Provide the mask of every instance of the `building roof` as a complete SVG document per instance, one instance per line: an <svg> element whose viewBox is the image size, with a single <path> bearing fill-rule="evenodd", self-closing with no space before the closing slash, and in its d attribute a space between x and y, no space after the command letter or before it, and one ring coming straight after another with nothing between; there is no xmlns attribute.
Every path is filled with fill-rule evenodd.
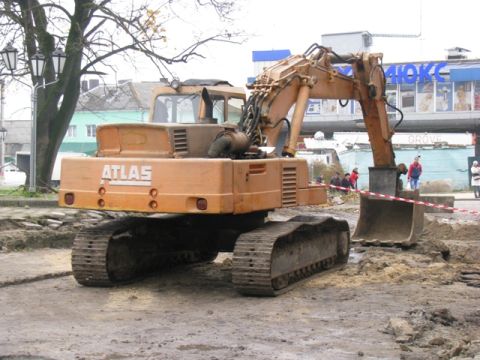
<svg viewBox="0 0 480 360"><path fill-rule="evenodd" d="M322 36L334 36L343 35L360 34L370 34L370 32L365 30L361 31L354 31L348 32L332 33L322 34Z"/></svg>
<svg viewBox="0 0 480 360"><path fill-rule="evenodd" d="M215 79L188 79L180 83L184 86L216 86L221 85L232 86L229 82L225 80Z"/></svg>
<svg viewBox="0 0 480 360"><path fill-rule="evenodd" d="M124 82L124 83L113 85L100 85L80 95L75 111L108 111L131 110L146 110L149 108L152 94L154 88L164 83L158 82Z"/></svg>
<svg viewBox="0 0 480 360"><path fill-rule="evenodd" d="M471 52L470 50L460 47L451 47L453 48L448 48L447 51L465 52Z"/></svg>

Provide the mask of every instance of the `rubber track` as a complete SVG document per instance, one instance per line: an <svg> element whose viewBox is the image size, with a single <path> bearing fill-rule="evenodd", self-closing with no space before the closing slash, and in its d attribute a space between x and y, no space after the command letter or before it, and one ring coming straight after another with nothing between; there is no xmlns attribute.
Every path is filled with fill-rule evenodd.
<svg viewBox="0 0 480 360"><path fill-rule="evenodd" d="M127 230L132 223L129 219L119 219L108 223L89 228L85 228L78 233L74 241L72 251L72 268L74 277L80 284L88 286L112 286L116 283L111 280L108 272L107 255L109 243L112 235Z"/></svg>
<svg viewBox="0 0 480 360"><path fill-rule="evenodd" d="M309 264L302 268L294 270L287 276L294 281L284 288L277 290L272 286L271 269L271 260L272 254L276 241L281 237L293 232L301 226L306 224L313 226L317 225L323 221L316 222L318 223L286 222L273 222L267 223L264 227L241 235L237 241L234 251L233 258L232 280L236 289L241 293L246 295L263 296L276 296L292 289L302 283L309 277L327 268L331 269L342 266L343 263L333 267L335 260L335 256L327 259L324 259L314 264Z"/></svg>

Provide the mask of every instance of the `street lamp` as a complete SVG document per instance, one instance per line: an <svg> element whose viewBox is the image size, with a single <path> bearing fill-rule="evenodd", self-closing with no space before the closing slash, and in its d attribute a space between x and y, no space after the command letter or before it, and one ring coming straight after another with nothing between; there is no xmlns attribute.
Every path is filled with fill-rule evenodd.
<svg viewBox="0 0 480 360"><path fill-rule="evenodd" d="M66 55L62 49L61 48L57 48L52 54L52 59L55 73L58 77L63 71L63 70L66 60Z"/></svg>
<svg viewBox="0 0 480 360"><path fill-rule="evenodd" d="M44 70L46 62L45 57L42 53L38 52L37 53L33 55L31 59L32 71L32 75L35 77L42 77L43 75Z"/></svg>
<svg viewBox="0 0 480 360"><path fill-rule="evenodd" d="M7 69L12 72L17 69L16 68L17 62L18 50L13 47L11 43L9 43L0 53Z"/></svg>
<svg viewBox="0 0 480 360"><path fill-rule="evenodd" d="M31 61L32 76L38 78L42 78L32 87L32 116L31 139L29 186L29 192L36 192L36 161L37 115L37 103L38 99L37 92L38 88L44 88L57 82L59 76L62 72L66 61L66 56L62 49L58 48L51 54L51 58L57 79L49 83L45 83L43 76L43 74L47 60L48 60L44 55L39 52L32 56ZM7 69L13 72L16 68L17 57L18 51L9 43L0 53Z"/></svg>

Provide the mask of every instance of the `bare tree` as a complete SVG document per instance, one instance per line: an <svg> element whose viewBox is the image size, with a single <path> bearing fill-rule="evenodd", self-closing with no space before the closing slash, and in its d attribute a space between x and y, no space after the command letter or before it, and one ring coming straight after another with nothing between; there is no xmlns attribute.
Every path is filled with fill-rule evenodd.
<svg viewBox="0 0 480 360"><path fill-rule="evenodd" d="M169 72L169 65L176 63L184 63L194 57L201 57L200 50L202 45L215 41L232 41L232 34L224 31L200 38L192 39L191 44L175 53L169 48L165 29L172 18L178 16L173 5L183 1L185 6L201 8L210 7L221 20L228 19L233 9L233 2L222 0L164 0L160 1L116 0L5 0L0 3L0 44L10 42L20 49L19 54L20 65L14 74L17 78L30 75L33 86L41 80L32 76L31 65L28 60L38 51L48 57L58 46L64 47L67 57L63 73L59 76L59 81L38 91L37 126L37 183L46 187L51 176L55 158L74 112L80 92L81 77L88 74L99 73L99 69L113 66L115 57L124 57L127 61L136 51L150 59L156 65L161 77L167 77L162 72ZM47 61L44 76L46 84L56 80L52 61Z"/></svg>

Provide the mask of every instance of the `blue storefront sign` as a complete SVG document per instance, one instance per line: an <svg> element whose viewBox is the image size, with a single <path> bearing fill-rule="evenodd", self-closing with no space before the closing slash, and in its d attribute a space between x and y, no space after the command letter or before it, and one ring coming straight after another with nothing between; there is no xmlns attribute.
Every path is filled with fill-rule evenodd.
<svg viewBox="0 0 480 360"><path fill-rule="evenodd" d="M410 84L436 81L439 82L445 82L446 80L441 74L442 69L447 66L447 62L431 62L423 64L415 64L411 63L403 64L392 64L384 69L387 82L393 84L407 83ZM350 76L352 75L352 66L338 66L337 69L340 73Z"/></svg>

